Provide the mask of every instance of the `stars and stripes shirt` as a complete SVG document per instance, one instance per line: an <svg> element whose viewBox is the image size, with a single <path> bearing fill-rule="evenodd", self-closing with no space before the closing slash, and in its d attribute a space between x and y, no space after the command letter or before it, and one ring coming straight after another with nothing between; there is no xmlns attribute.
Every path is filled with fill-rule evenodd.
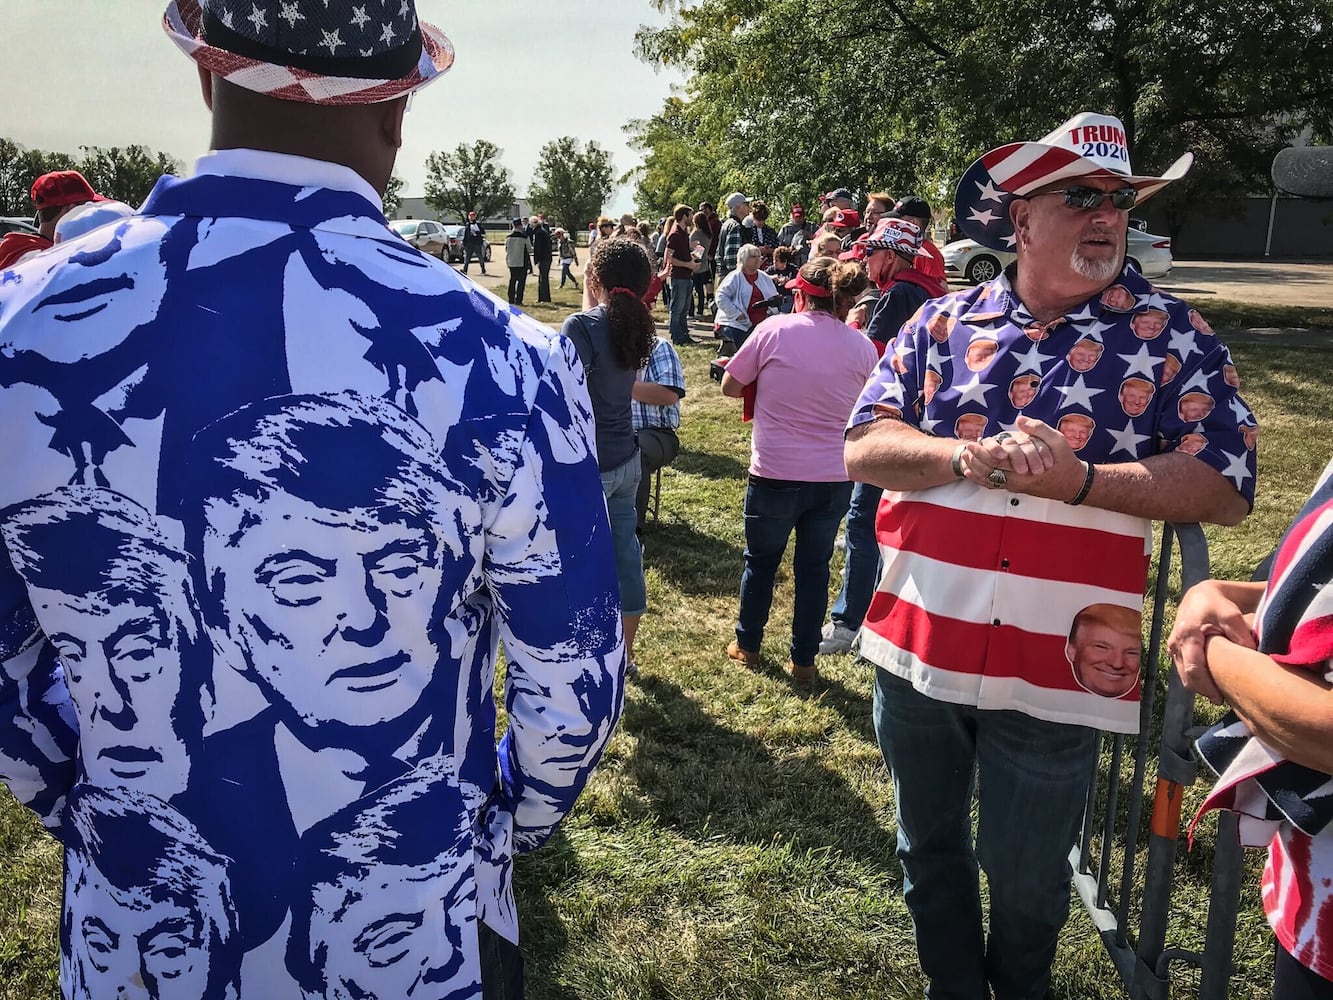
<svg viewBox="0 0 1333 1000"><path fill-rule="evenodd" d="M1141 517L981 488L961 479L929 490L885 492L876 523L884 570L863 627L861 653L933 698L982 708L1018 710L1040 719L1130 733L1138 729L1140 619L1152 526ZM1111 287L1052 323L1038 324L1015 295L1009 272L977 288L930 300L906 324L859 399L850 427L887 414L935 436L974 439L1014 427L1019 413L1042 420L1066 435L1079 457L1099 464L1135 461L1166 451L1185 450L1216 469L1252 502L1257 423L1238 392L1239 381L1227 350L1201 316L1127 268Z"/></svg>
<svg viewBox="0 0 1333 1000"><path fill-rule="evenodd" d="M1199 753L1221 777L1198 815L1218 807L1238 813L1240 838L1245 845L1271 847L1261 886L1265 911L1281 945L1300 962L1326 979L1333 979L1333 805L1333 777L1286 760L1260 742L1232 712L1198 740ZM1330 461L1312 495L1287 532L1277 550L1266 590L1256 614L1258 649L1285 666L1309 669L1327 681L1333 681L1333 516L1333 465Z"/></svg>

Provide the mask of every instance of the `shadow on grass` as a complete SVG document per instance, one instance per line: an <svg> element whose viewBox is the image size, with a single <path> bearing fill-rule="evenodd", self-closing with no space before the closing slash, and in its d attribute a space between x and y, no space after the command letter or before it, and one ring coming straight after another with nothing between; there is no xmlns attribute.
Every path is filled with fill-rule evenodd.
<svg viewBox="0 0 1333 1000"><path fill-rule="evenodd" d="M737 544L725 541L701 531L683 520L668 520L649 524L643 533L645 565L656 569L676 588L685 594L710 596L738 590L743 564L743 548Z"/></svg>
<svg viewBox="0 0 1333 1000"><path fill-rule="evenodd" d="M639 683L645 696L627 702L622 725L636 737L637 749L625 767L648 802L653 821L694 838L723 837L764 847L783 843L795 852L832 851L899 878L895 834L881 825L867 803L840 775L819 763L817 745L810 754L777 757L760 741L720 725L676 685L660 677L644 676Z"/></svg>
<svg viewBox="0 0 1333 1000"><path fill-rule="evenodd" d="M739 460L732 456L683 449L672 464L673 468L683 473L692 474L711 479L744 481L748 474L748 464Z"/></svg>
<svg viewBox="0 0 1333 1000"><path fill-rule="evenodd" d="M1326 371L1333 360L1333 343L1326 347L1288 347L1266 344L1258 347L1254 341L1228 339L1241 376L1241 395L1246 396L1253 394L1264 396L1270 403L1277 402L1284 413L1305 418L1325 418L1328 414L1329 398L1327 386L1322 379L1312 377L1315 372Z"/></svg>
<svg viewBox="0 0 1333 1000"><path fill-rule="evenodd" d="M514 886L520 922L526 994L535 1000L577 1000L577 995L570 989L554 981L554 971L567 964L562 960L568 944L568 934L550 898L566 889L582 877L578 856L562 831L558 831L537 853L524 855L516 859Z"/></svg>

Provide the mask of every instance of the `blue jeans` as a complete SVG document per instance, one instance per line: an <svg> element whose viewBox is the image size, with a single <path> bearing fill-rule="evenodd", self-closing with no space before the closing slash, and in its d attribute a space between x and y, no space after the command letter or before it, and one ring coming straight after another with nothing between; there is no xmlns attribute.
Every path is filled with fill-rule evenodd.
<svg viewBox="0 0 1333 1000"><path fill-rule="evenodd" d="M776 574L793 530L796 536L793 561L794 601L790 657L798 665L814 664L828 601L829 567L838 526L849 505L852 486L850 482L804 482L767 479L750 475L744 505L746 547L740 590L740 607L736 631L738 645L744 650L759 651L771 609Z"/></svg>
<svg viewBox="0 0 1333 1000"><path fill-rule="evenodd" d="M625 616L642 615L646 610L646 587L642 565L642 553L636 530L637 521L635 503L641 472L641 460L637 449L633 456L619 467L601 472L604 495L606 499L614 549L622 612Z"/></svg>
<svg viewBox="0 0 1333 1000"><path fill-rule="evenodd" d="M877 668L872 712L877 739L893 779L905 900L913 919L919 961L930 984L925 995L932 1000L972 1000L987 996L988 981L996 1000L1040 1000L1046 993L1060 932L1068 917L1071 872L1067 857L1077 838L1098 746L1096 730L1041 721L1014 711L985 711L935 700L917 692L909 682ZM987 872L990 906L989 941L984 938L977 864ZM974 851L971 814L975 767L979 784L978 832Z"/></svg>
<svg viewBox="0 0 1333 1000"><path fill-rule="evenodd" d="M685 344L692 343L688 330L687 315L691 306L694 285L692 278L670 279L669 322L669 333L674 344Z"/></svg>
<svg viewBox="0 0 1333 1000"><path fill-rule="evenodd" d="M846 554L842 587L834 603L830 617L835 624L855 631L861 627L878 582L881 559L875 532L875 518L883 490L879 487L864 483L856 483L846 521Z"/></svg>

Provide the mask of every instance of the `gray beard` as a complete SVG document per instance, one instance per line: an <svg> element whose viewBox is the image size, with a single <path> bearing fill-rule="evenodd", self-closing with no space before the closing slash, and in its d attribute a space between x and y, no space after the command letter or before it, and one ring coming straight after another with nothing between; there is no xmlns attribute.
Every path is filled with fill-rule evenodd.
<svg viewBox="0 0 1333 1000"><path fill-rule="evenodd" d="M1085 257L1076 248L1070 256L1070 265L1076 273L1092 281L1109 282L1120 272L1122 265L1114 259L1110 258L1095 260Z"/></svg>

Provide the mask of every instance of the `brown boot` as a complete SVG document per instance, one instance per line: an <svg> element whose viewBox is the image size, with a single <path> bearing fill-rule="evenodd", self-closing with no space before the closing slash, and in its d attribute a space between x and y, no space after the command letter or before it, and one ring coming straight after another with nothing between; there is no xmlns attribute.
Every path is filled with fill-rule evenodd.
<svg viewBox="0 0 1333 1000"><path fill-rule="evenodd" d="M805 683L813 681L818 675L817 666L812 663L807 665L799 664L789 660L787 664L787 670L794 681Z"/></svg>
<svg viewBox="0 0 1333 1000"><path fill-rule="evenodd" d="M741 648L735 639L728 646L726 651L729 658L742 663L748 666L754 666L759 664L761 659L761 653L758 651L752 651Z"/></svg>

